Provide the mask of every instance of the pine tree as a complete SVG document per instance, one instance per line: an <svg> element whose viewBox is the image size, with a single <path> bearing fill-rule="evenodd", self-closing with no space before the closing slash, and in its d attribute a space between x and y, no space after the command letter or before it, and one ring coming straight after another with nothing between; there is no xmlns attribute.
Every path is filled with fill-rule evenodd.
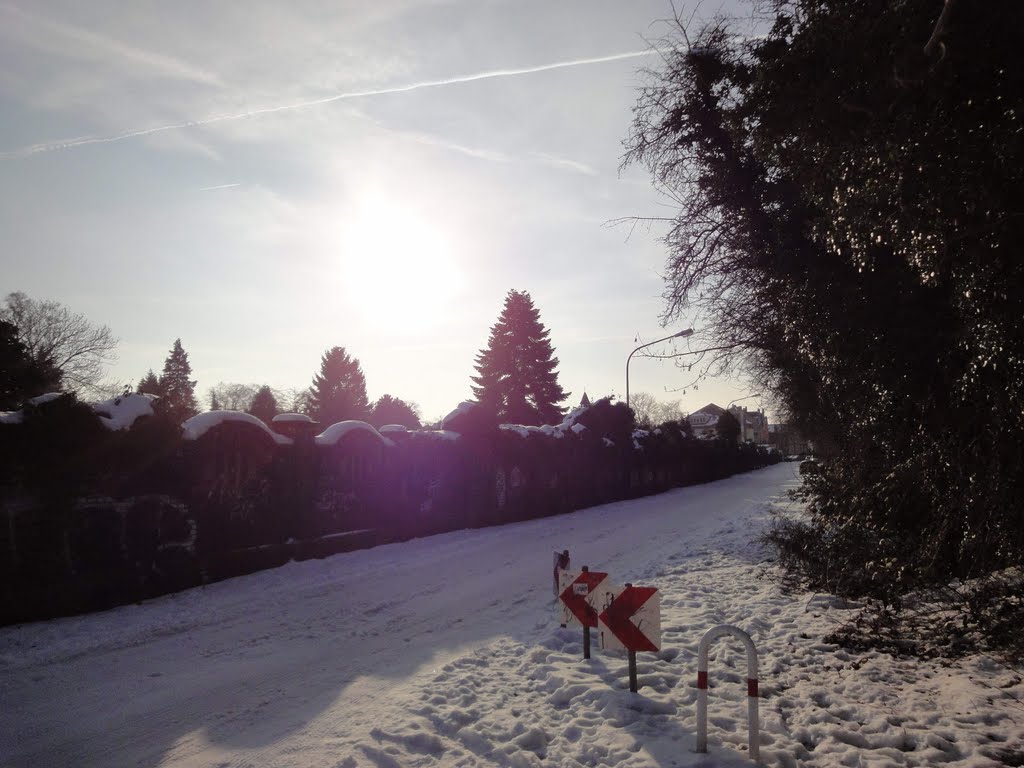
<svg viewBox="0 0 1024 768"><path fill-rule="evenodd" d="M311 416L322 424L327 425L350 419L365 420L369 412L365 378L358 360L348 355L344 348L336 346L325 352L322 358L320 371L314 378L310 391L310 406Z"/></svg>
<svg viewBox="0 0 1024 768"><path fill-rule="evenodd" d="M280 411L276 398L269 386L263 385L257 392L248 411L248 413L260 419L269 426L273 419Z"/></svg>
<svg viewBox="0 0 1024 768"><path fill-rule="evenodd" d="M211 388L210 393L210 411L217 411L222 409L221 405L218 398L217 391Z"/></svg>
<svg viewBox="0 0 1024 768"><path fill-rule="evenodd" d="M374 403L369 419L369 423L378 428L385 425L402 425L409 429L419 429L421 425L416 409L401 399L384 394Z"/></svg>
<svg viewBox="0 0 1024 768"><path fill-rule="evenodd" d="M179 338L175 342L165 362L162 374L159 380L159 386L162 391L160 409L175 423L180 423L194 416L198 411L195 395L195 380L190 380L191 370L187 355L182 346Z"/></svg>
<svg viewBox="0 0 1024 768"><path fill-rule="evenodd" d="M147 373L139 382L136 388L136 392L140 394L149 394L157 396L162 396L163 392L158 378L151 368Z"/></svg>
<svg viewBox="0 0 1024 768"><path fill-rule="evenodd" d="M472 378L474 395L480 403L497 414L500 421L529 425L551 424L560 420L566 408L557 405L569 396L557 382L558 359L554 357L548 331L541 322L539 314L528 293L511 290L506 297L504 307L498 321L491 329L488 346L477 355L476 364L478 375Z"/></svg>

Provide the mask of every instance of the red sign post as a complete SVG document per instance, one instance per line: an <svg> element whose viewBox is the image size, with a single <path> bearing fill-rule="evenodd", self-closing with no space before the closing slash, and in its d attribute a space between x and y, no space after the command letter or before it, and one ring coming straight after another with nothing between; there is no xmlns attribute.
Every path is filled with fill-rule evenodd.
<svg viewBox="0 0 1024 768"><path fill-rule="evenodd" d="M596 587L607 578L607 573L589 571L588 566L583 566L582 571L578 573L564 571L560 573L560 600L562 604L562 623L583 625L584 632L584 659L590 659L590 629L598 627L598 612L586 599Z"/></svg>

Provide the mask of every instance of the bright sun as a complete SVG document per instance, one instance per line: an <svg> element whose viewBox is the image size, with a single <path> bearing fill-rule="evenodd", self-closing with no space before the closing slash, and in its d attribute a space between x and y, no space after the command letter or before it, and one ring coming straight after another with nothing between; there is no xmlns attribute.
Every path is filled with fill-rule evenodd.
<svg viewBox="0 0 1024 768"><path fill-rule="evenodd" d="M405 206L374 202L363 205L346 218L341 237L343 272L342 279L350 299L359 309L361 315L381 329L396 329L413 323L420 328L436 325L444 316L449 302L455 299L463 284L463 276L458 266L451 239L430 221L417 211Z"/></svg>

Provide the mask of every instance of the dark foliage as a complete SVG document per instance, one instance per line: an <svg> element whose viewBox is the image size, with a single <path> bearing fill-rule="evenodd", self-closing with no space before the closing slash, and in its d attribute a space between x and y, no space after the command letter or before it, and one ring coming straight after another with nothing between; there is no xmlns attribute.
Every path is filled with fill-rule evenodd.
<svg viewBox="0 0 1024 768"><path fill-rule="evenodd" d="M136 388L136 392L140 394L150 394L159 397L163 395L163 391L158 378L151 368L139 382Z"/></svg>
<svg viewBox="0 0 1024 768"><path fill-rule="evenodd" d="M715 426L717 436L722 439L736 442L741 432L741 427L739 422L734 414L726 410L721 413Z"/></svg>
<svg viewBox="0 0 1024 768"><path fill-rule="evenodd" d="M0 319L0 410L14 410L19 408L25 400L60 388L60 373L48 359L40 361L32 357L18 336L17 326Z"/></svg>
<svg viewBox="0 0 1024 768"><path fill-rule="evenodd" d="M252 415L260 419L269 426L274 418L280 411L276 398L269 386L264 385L257 391L247 412Z"/></svg>
<svg viewBox="0 0 1024 768"><path fill-rule="evenodd" d="M389 394L384 394L373 404L369 419L369 423L378 428L382 426L392 424L404 426L409 429L419 429L421 425L419 417L415 409L403 400L393 397Z"/></svg>
<svg viewBox="0 0 1024 768"><path fill-rule="evenodd" d="M322 358L320 372L315 375L310 391L310 415L317 421L326 426L345 420L365 420L369 413L365 378L358 359L350 356L343 347L336 346L325 352Z"/></svg>
<svg viewBox="0 0 1024 768"><path fill-rule="evenodd" d="M480 351L476 359L477 376L472 377L474 395L480 403L496 414L501 422L528 425L557 424L565 410L559 404L569 396L558 384L557 364L548 331L541 322L539 313L528 293L511 290L506 297L504 306L497 322L491 329L487 348Z"/></svg>
<svg viewBox="0 0 1024 768"><path fill-rule="evenodd" d="M738 37L722 22L681 40L638 103L628 159L645 164L684 206L668 238L668 317L694 305L715 325L718 345L731 351L726 363L744 362L772 386L802 432L834 458L806 480L811 517L808 525L782 528L772 538L783 548L783 563L814 587L896 603L910 590L1024 565L1024 408L1024 261L1019 258L1024 231L1024 69L1016 64L1024 7L1021 3L955 4L943 28L935 29L942 6L930 0L794 0L772 4L774 23L766 37ZM924 49L934 30L942 44Z"/></svg>
<svg viewBox="0 0 1024 768"><path fill-rule="evenodd" d="M180 424L198 413L195 391L196 380L190 380L191 368L187 353L183 348L179 337L175 342L165 362L158 384L160 400L157 401L157 409L160 414L174 423Z"/></svg>

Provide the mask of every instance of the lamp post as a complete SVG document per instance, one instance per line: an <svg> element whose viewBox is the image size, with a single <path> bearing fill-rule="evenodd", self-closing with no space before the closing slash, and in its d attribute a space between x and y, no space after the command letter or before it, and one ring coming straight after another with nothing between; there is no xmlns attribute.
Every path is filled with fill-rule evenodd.
<svg viewBox="0 0 1024 768"><path fill-rule="evenodd" d="M689 328L671 335L639 346L634 349L627 358L626 367L626 402L628 407L630 403L629 372L629 366L632 356L638 351L644 348L675 338L682 338L690 336L694 333L693 328Z"/></svg>

